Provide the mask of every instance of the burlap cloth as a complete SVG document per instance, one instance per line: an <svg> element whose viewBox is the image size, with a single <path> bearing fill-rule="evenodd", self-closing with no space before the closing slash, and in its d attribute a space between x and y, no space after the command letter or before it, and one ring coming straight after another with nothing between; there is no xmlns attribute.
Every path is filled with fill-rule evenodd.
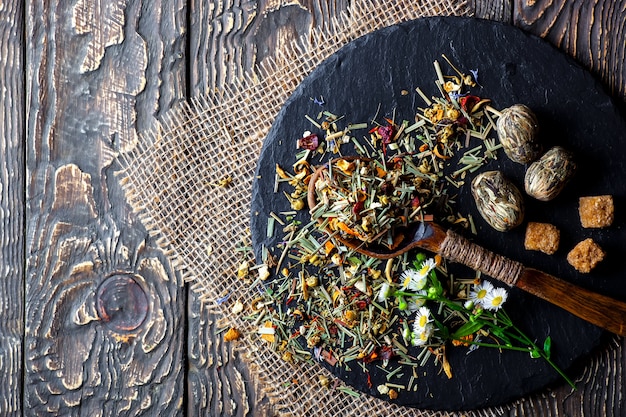
<svg viewBox="0 0 626 417"><path fill-rule="evenodd" d="M142 135L135 149L118 157L122 168L119 174L129 202L150 232L158 237L158 244L167 252L175 266L201 295L202 300L222 315L225 326L233 326L245 332L252 330L252 324L230 313L231 302L218 305L216 299L230 293L232 300L250 301L257 295L237 277L237 268L242 259L242 252L237 250L238 245L248 244L249 210L254 169L263 141L279 109L305 76L321 62L346 43L373 30L420 17L436 15L467 15L467 7L464 1L443 0L356 0L344 16L322 29L316 30L298 46L294 44L252 74L237 80L220 91L191 99L168 113L153 129ZM255 344L245 337L236 342L280 415L300 416L446 416L458 414L405 408L364 395L357 398L334 389L325 389L319 384L318 375L328 372L321 367L288 364L266 347ZM475 411L459 415L492 416L503 414L506 407ZM229 176L233 179L228 187L217 186L219 181ZM285 384L297 377L297 383Z"/></svg>

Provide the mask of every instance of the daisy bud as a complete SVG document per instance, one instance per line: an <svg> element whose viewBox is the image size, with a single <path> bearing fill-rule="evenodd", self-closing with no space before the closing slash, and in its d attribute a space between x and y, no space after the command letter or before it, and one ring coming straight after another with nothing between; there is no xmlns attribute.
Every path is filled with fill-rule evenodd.
<svg viewBox="0 0 626 417"><path fill-rule="evenodd" d="M474 322L475 320L481 316L484 310L481 308L477 308L473 315L470 316L470 321Z"/></svg>
<svg viewBox="0 0 626 417"><path fill-rule="evenodd" d="M408 304L404 298L402 297L398 297L399 304L398 305L398 309L402 311L406 310L408 308Z"/></svg>
<svg viewBox="0 0 626 417"><path fill-rule="evenodd" d="M412 340L413 335L406 321L404 321L403 325L403 329L402 336L405 343L407 343Z"/></svg>

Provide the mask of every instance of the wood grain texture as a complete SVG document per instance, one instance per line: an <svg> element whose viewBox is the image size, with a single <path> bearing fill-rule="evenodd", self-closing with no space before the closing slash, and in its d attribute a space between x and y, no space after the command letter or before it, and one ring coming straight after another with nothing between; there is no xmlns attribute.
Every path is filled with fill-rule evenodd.
<svg viewBox="0 0 626 417"><path fill-rule="evenodd" d="M576 59L604 82L611 94L626 101L626 25L626 0L596 0L592 1L582 0L514 0L514 23L521 28L544 38Z"/></svg>
<svg viewBox="0 0 626 417"><path fill-rule="evenodd" d="M0 414L75 415L202 415L273 416L272 409L254 381L244 357L215 334L222 329L216 317L186 289L168 261L123 202L123 194L113 176L115 153L132 148L141 133L188 93L195 96L231 82L316 27L322 27L347 8L350 0L87 0L33 1L9 0L0 5L0 100L4 111L0 119L0 203L2 274L0 278ZM554 43L596 73L618 97L626 97L624 0L567 1L561 0L470 0L475 16L514 23ZM596 354L585 371L575 376L580 380L578 392L562 387L538 394L513 407L506 416L575 416L625 415L624 392L625 341L620 339ZM22 392L22 372L26 383ZM27 112L22 111L25 96Z"/></svg>
<svg viewBox="0 0 626 417"><path fill-rule="evenodd" d="M475 17L484 19L500 21L508 23L512 23L512 2L509 0L470 0L468 3Z"/></svg>
<svg viewBox="0 0 626 417"><path fill-rule="evenodd" d="M247 0L218 0L214 1L198 0L190 0L189 70L191 96L202 94L230 83L234 79L252 71L267 57L275 55L276 51L288 44L299 41L301 37L308 35L313 27L322 27L347 9L350 2L346 0L294 0L290 1L268 0L251 1Z"/></svg>
<svg viewBox="0 0 626 417"><path fill-rule="evenodd" d="M188 393L187 416L274 416L273 411L265 395L251 373L244 352L240 352L235 349L236 343L225 343L220 334L226 329L219 323L219 317L214 314L200 300L200 294L191 292L188 307L188 330L190 335L195 335L190 339L188 352L189 370L187 378Z"/></svg>
<svg viewBox="0 0 626 417"><path fill-rule="evenodd" d="M185 76L184 56L185 9L182 1L143 2L138 0L92 1L31 1L26 12L27 93L27 115L26 248L27 252L24 408L34 415L180 415L184 403L185 351L185 297L181 279L124 202L122 191L113 175L115 154L135 145L138 131L152 124L156 118L180 98Z"/></svg>
<svg viewBox="0 0 626 417"><path fill-rule="evenodd" d="M212 89L223 85L253 69L255 65L301 36L306 36L315 25L322 25L346 7L348 2L340 3L332 1L306 4L302 1L282 2L259 1L255 2L195 1L191 0L190 47L190 95L202 94ZM566 387L558 387L553 391L541 392L513 407L506 415L515 416L580 416L623 415L622 385L620 370L624 364L623 346L604 350L591 359L592 365L584 374L576 376L581 380L579 390L573 393ZM526 14L521 9L521 1L495 0L471 0L470 4L475 16L510 23L514 21L523 28L533 30L532 22L524 23ZM566 1L560 1L556 11L552 2L544 1L528 2L522 7L535 11L539 16L550 12L562 27L558 33L573 36L578 29L569 26L570 19L575 18L581 2L565 6ZM610 62L613 68L621 64L612 62L624 52L615 50L616 46L625 46L623 41L614 43L612 34L602 31L600 38L612 45L604 54L594 54L590 68L602 68ZM609 26L615 25L616 32L623 31L623 14L619 5L611 6L607 0L605 5L598 8ZM605 76L613 91L622 91L624 84L623 76L610 76L607 72ZM552 41L549 35L553 32L534 31ZM257 415L258 409L252 408L252 415ZM599 29L595 27L597 43ZM542 23L547 19L536 19ZM593 33L587 29L584 34Z"/></svg>
<svg viewBox="0 0 626 417"><path fill-rule="evenodd" d="M253 71L265 58L274 56L276 51L310 33L313 27L326 25L348 7L348 1L248 1L242 0L214 1L190 0L189 64L189 91L191 96L202 95L213 89L223 87L235 79ZM205 308L197 308L200 304L191 293L189 321L190 335L198 332L196 337L190 340L189 356L190 360L188 414L192 416L214 415L219 416L270 416L274 413L259 385L252 379L248 366L233 349L233 345L223 344L221 337L211 337L215 332L218 318Z"/></svg>
<svg viewBox="0 0 626 417"><path fill-rule="evenodd" d="M21 415L22 409L23 342L24 322L23 310L24 306L24 243L25 239L24 220L24 142L24 56L23 43L24 21L14 17L24 15L23 2L19 0L4 1L0 12L0 88L0 194L0 370L0 415L6 416Z"/></svg>

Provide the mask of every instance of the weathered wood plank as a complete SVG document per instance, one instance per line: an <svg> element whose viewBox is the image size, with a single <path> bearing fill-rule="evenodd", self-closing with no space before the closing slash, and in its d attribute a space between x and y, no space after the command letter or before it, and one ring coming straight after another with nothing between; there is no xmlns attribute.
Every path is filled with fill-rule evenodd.
<svg viewBox="0 0 626 417"><path fill-rule="evenodd" d="M286 43L296 42L314 27L327 24L347 8L349 1L296 1L288 3L273 1L218 0L214 1L190 0L189 58L190 96L202 95L215 88L219 88L252 71L267 57L272 57ZM248 366L230 346L223 343L221 337L214 337L218 318L200 305L195 296L191 294L189 321L189 335L198 334L197 339L190 336L189 357L190 361L188 414L194 416L212 415L247 416L269 416L273 414L265 396L250 374Z"/></svg>
<svg viewBox="0 0 626 417"><path fill-rule="evenodd" d="M191 95L199 95L224 85L252 70L266 58L273 56L286 44L297 42L300 38L309 34L312 28L326 25L334 18L347 9L350 0L317 0L309 1L301 0L286 2L271 0L250 1L246 0L216 0L210 1L190 0L189 69Z"/></svg>
<svg viewBox="0 0 626 417"><path fill-rule="evenodd" d="M188 354L189 370L187 381L189 389L187 409L187 416L273 416L272 408L251 374L244 353L233 349L231 345L224 343L219 333L222 329L219 322L219 318L200 302L199 295L191 291L190 298L188 320L188 330L190 337Z"/></svg>
<svg viewBox="0 0 626 417"><path fill-rule="evenodd" d="M137 140L137 132L151 125L156 117L170 107L184 92L184 35L186 23L184 1L164 0L159 2L67 0L29 2L26 11L27 96L26 227L27 235L25 365L24 406L32 414L71 415L180 415L184 400L184 341L185 297L180 278L124 202L123 194L113 174L115 153L131 148Z"/></svg>
<svg viewBox="0 0 626 417"><path fill-rule="evenodd" d="M23 34L24 30L23 7L22 0L10 0L4 2L0 10L0 84L0 160L0 273L0 415L6 416L21 415L22 409L23 341L24 323L23 309L24 305L24 225L24 156L24 81L23 77L24 65Z"/></svg>
<svg viewBox="0 0 626 417"><path fill-rule="evenodd" d="M500 21L508 23L512 23L512 0L468 0L469 7L475 17L485 19Z"/></svg>
<svg viewBox="0 0 626 417"><path fill-rule="evenodd" d="M576 0L572 1L560 0L514 0L514 24L546 39L570 55L574 57L605 83L612 94L626 101L626 28L623 23L626 19L626 0Z"/></svg>

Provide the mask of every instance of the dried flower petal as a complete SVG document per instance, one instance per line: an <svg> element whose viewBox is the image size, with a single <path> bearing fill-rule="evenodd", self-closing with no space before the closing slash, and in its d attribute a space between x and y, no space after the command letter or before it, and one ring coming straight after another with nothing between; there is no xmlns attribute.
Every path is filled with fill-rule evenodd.
<svg viewBox="0 0 626 417"><path fill-rule="evenodd" d="M243 279L247 277L249 272L249 262L247 261L242 261L238 268L237 274L238 278Z"/></svg>
<svg viewBox="0 0 626 417"><path fill-rule="evenodd" d="M262 265L258 270L259 279L263 281L267 280L270 276L271 275L267 266L268 265Z"/></svg>
<svg viewBox="0 0 626 417"><path fill-rule="evenodd" d="M266 321L263 326L259 327L257 333L260 334L262 339L272 343L276 341L275 332L275 330L272 322L270 321Z"/></svg>
<svg viewBox="0 0 626 417"><path fill-rule="evenodd" d="M230 328L224 335L223 340L226 342L232 342L230 341L238 340L242 336L240 332L236 329L234 328Z"/></svg>
<svg viewBox="0 0 626 417"><path fill-rule="evenodd" d="M392 400L397 399L399 394L398 393L395 389L389 389L388 394L389 398Z"/></svg>
<svg viewBox="0 0 626 417"><path fill-rule="evenodd" d="M244 309L244 305L241 301L237 300L233 306L231 310L232 315L233 314L237 314L241 313Z"/></svg>

